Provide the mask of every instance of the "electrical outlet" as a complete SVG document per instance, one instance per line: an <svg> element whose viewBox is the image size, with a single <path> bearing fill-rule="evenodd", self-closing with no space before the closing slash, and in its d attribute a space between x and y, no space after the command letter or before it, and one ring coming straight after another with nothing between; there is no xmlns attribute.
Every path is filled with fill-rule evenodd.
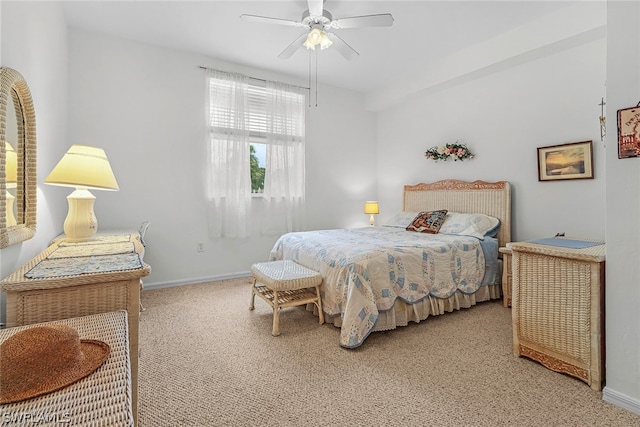
<svg viewBox="0 0 640 427"><path fill-rule="evenodd" d="M197 252L204 252L204 244L200 242L198 242L197 245Z"/></svg>

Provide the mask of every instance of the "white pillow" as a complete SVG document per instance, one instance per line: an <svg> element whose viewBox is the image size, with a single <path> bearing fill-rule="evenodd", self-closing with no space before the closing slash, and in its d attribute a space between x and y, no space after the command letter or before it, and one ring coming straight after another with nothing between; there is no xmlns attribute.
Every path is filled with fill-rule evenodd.
<svg viewBox="0 0 640 427"><path fill-rule="evenodd" d="M400 212L395 214L395 215L381 223L384 226L395 227L406 228L414 219L420 212Z"/></svg>
<svg viewBox="0 0 640 427"><path fill-rule="evenodd" d="M487 235L493 233L498 229L500 222L498 218L482 214L472 214L466 213L448 212L444 222L439 231L440 234L444 234L463 235L476 237L482 240Z"/></svg>

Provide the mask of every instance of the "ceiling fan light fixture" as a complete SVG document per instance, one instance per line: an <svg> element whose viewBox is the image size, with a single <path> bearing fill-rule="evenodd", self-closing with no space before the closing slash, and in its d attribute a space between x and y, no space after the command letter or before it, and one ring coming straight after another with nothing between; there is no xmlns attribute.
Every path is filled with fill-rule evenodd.
<svg viewBox="0 0 640 427"><path fill-rule="evenodd" d="M288 59L300 48L304 47L308 50L314 50L318 44L322 51L335 44L338 54L343 56L347 61L359 56L358 52L342 40L333 30L352 28L359 28L388 27L392 26L394 21L393 16L389 13L345 17L334 20L332 14L323 7L326 0L307 0L308 9L303 12L301 20L297 21L288 19L276 18L265 16L242 14L241 18L248 21L292 27L303 28L307 29L307 34L302 33L277 56L282 59ZM332 31L327 33L324 31Z"/></svg>
<svg viewBox="0 0 640 427"><path fill-rule="evenodd" d="M333 43L329 38L326 33L323 32L322 37L320 43L321 50L328 49L326 48L330 47Z"/></svg>
<svg viewBox="0 0 640 427"><path fill-rule="evenodd" d="M317 28L312 28L303 44L303 46L309 50L315 50L315 47L319 45L322 51L323 50L331 46L333 43L329 38L324 30Z"/></svg>
<svg viewBox="0 0 640 427"><path fill-rule="evenodd" d="M299 49L303 47L307 50L316 50L316 46L320 45L320 50L324 50L335 44L335 50L348 61L358 56L359 53L338 36L333 30L349 28L378 27L390 27L393 23L393 17L390 13L346 17L334 20L332 14L323 8L325 0L306 0L309 8L302 13L302 19L298 21L264 16L243 14L240 18L251 21L306 29L308 33L301 32L277 57L283 59L288 59ZM309 55L309 87L311 91L312 63L312 57L315 57L316 101L317 106L317 55ZM331 31L328 33L324 30Z"/></svg>
<svg viewBox="0 0 640 427"><path fill-rule="evenodd" d="M309 41L308 37L307 39L303 44L304 47L308 50L315 50L315 45Z"/></svg>
<svg viewBox="0 0 640 427"><path fill-rule="evenodd" d="M314 46L320 44L322 37L324 33L323 31L317 28L313 28L309 33L306 41Z"/></svg>

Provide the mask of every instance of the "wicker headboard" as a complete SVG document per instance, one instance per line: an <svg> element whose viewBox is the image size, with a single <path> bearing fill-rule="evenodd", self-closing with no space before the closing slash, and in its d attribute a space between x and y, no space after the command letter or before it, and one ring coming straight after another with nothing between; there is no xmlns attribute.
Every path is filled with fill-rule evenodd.
<svg viewBox="0 0 640 427"><path fill-rule="evenodd" d="M506 181L490 182L478 181L470 182L455 180L444 180L427 184L405 185L403 195L403 211L410 211L414 212L443 209L454 212L471 213L480 213L492 216L500 219L501 223L497 236L501 247L511 241L511 201L510 184Z"/></svg>

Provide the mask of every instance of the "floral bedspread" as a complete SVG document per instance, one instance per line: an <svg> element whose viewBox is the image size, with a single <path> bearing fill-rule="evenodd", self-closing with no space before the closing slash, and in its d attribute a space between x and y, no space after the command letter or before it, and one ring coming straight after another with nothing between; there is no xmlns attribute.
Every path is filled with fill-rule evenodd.
<svg viewBox="0 0 640 427"><path fill-rule="evenodd" d="M348 348L359 347L373 329L377 321L379 313L391 309L398 298L408 303L416 303L430 295L439 298L447 298L458 291L468 294L474 293L481 286L485 270L485 258L478 239L471 237L410 232L400 228L382 227L361 228L288 233L280 237L271 251L270 260L290 259L319 272L323 275L322 294L323 311L330 316L342 316L340 345Z"/></svg>

